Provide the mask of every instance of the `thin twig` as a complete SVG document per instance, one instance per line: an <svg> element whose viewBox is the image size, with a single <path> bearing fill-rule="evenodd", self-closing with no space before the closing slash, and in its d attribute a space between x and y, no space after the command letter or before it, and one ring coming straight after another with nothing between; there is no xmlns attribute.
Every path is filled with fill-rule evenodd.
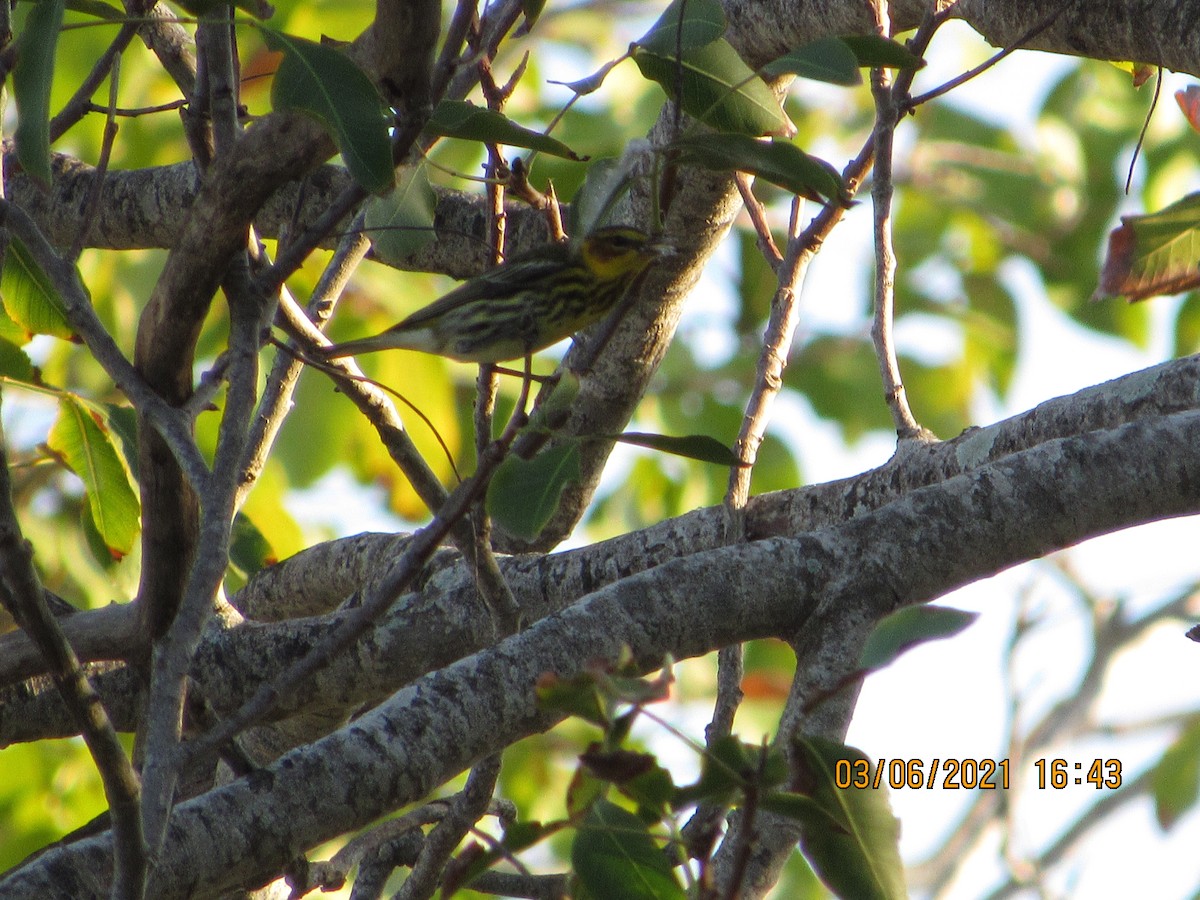
<svg viewBox="0 0 1200 900"><path fill-rule="evenodd" d="M138 33L141 22L125 22L122 27L79 87L57 115L49 123L50 143L54 143L85 115L92 110L91 97L113 68L118 65L118 60ZM109 109L115 109L115 104L110 96Z"/></svg>
<svg viewBox="0 0 1200 900"><path fill-rule="evenodd" d="M437 890L447 861L454 850L478 820L486 814L498 781L501 767L501 754L497 753L485 759L472 770L462 792L453 798L446 816L432 829L409 876L395 896L397 900L425 900Z"/></svg>
<svg viewBox="0 0 1200 900"><path fill-rule="evenodd" d="M109 101L102 139L101 149L91 185L84 203L84 210L76 236L64 259L73 264L77 261L85 246L99 211L105 179L118 129L115 120L115 111L118 94L121 55L117 54L111 61Z"/></svg>
<svg viewBox="0 0 1200 900"><path fill-rule="evenodd" d="M752 179L746 172L736 172L735 179L738 190L756 231L758 248L773 271L777 273L783 261L783 256L775 243L767 218L765 208L753 193Z"/></svg>
<svg viewBox="0 0 1200 900"><path fill-rule="evenodd" d="M236 266L226 282L232 322L230 346L232 361L224 411L219 428L212 478L200 494L201 517L196 554L181 604L167 634L154 649L150 693L146 718L143 812L147 842L153 848L159 845L165 834L175 782L180 772L178 747L188 672L202 633L214 609L228 564L231 530L236 504L238 478L246 448L257 396L259 336L269 323L272 304L253 290L244 254L241 266Z"/></svg>
<svg viewBox="0 0 1200 900"><path fill-rule="evenodd" d="M901 105L893 88L890 74L882 67L871 72L872 93L876 104L875 157L872 197L874 217L875 264L874 314L871 332L883 385L885 399L890 410L898 437L902 440L918 437L923 433L908 404L894 343L895 276L897 267L892 236L893 164L894 131L899 121ZM877 18L877 29L881 35L891 33L886 2L878 0L873 5Z"/></svg>
<svg viewBox="0 0 1200 900"><path fill-rule="evenodd" d="M907 100L905 104L906 112L949 92L993 67L1006 57L1021 48L1051 26L1060 16L1075 4L1068 2L1055 5L1047 15L1009 46L1002 49L981 64L929 91ZM947 17L952 10L948 9L936 17L934 31Z"/></svg>
<svg viewBox="0 0 1200 900"><path fill-rule="evenodd" d="M291 400L304 364L293 355L279 352L268 376L251 431L243 464L237 500L239 508L265 466L266 460L291 405ZM327 321L355 269L370 249L370 243L361 231L362 218L361 213L351 230L343 236L333 256L320 277L307 306L306 313L309 319L321 324ZM293 307L294 303L285 291L281 299L281 306Z"/></svg>

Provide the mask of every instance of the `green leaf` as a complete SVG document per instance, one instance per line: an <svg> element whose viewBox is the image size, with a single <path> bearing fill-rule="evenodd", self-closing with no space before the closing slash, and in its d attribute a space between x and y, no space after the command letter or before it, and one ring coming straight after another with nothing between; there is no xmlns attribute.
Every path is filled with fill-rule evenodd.
<svg viewBox="0 0 1200 900"><path fill-rule="evenodd" d="M837 202L847 206L850 201L841 177L831 165L807 154L787 141L775 140L768 142L758 140L746 134L685 135L672 144L681 151L680 162L716 170L740 171L755 175L798 195L821 202Z"/></svg>
<svg viewBox="0 0 1200 900"><path fill-rule="evenodd" d="M763 67L762 72L766 77L776 77L786 74L793 74L804 78L848 86L859 85L862 81L858 59L845 42L835 37L826 37L779 57Z"/></svg>
<svg viewBox="0 0 1200 900"><path fill-rule="evenodd" d="M426 166L423 162L413 167L405 168L395 188L384 197L372 197L365 208L364 223L376 256L385 262L398 263L430 243L436 235L433 228L436 197L428 179Z"/></svg>
<svg viewBox="0 0 1200 900"><path fill-rule="evenodd" d="M229 2L229 0L178 0L178 5L192 14L199 16L208 15ZM274 8L264 0L233 0L233 5L255 17L264 20L271 17L274 12Z"/></svg>
<svg viewBox="0 0 1200 900"><path fill-rule="evenodd" d="M717 0L674 0L646 34L634 43L640 48L662 56L673 58L678 50L686 51L710 44L725 33L727 26L723 8Z"/></svg>
<svg viewBox="0 0 1200 900"><path fill-rule="evenodd" d="M66 318L65 305L46 274L42 271L24 245L13 237L4 256L3 270L0 274L0 298L8 315L28 332L34 334L46 334L65 339L73 339L75 335Z"/></svg>
<svg viewBox="0 0 1200 900"><path fill-rule="evenodd" d="M1122 297L1134 301L1158 295L1178 293L1200 286L1200 193L1192 193L1155 214L1122 216L1121 225L1110 234L1107 254L1096 298Z"/></svg>
<svg viewBox="0 0 1200 900"><path fill-rule="evenodd" d="M542 452L532 460L525 460L511 455L499 466L490 483L486 503L487 512L504 530L514 535L531 540L537 536L553 515L566 485L580 479L580 463L578 446L574 443L565 443Z"/></svg>
<svg viewBox="0 0 1200 900"><path fill-rule="evenodd" d="M629 189L633 181L633 175L620 159L600 159L590 164L583 184L572 199L569 214L571 235L588 235L604 222L606 217Z"/></svg>
<svg viewBox="0 0 1200 900"><path fill-rule="evenodd" d="M101 0L66 0L65 9L86 14L108 21L120 21L125 19L127 15L123 9Z"/></svg>
<svg viewBox="0 0 1200 900"><path fill-rule="evenodd" d="M231 532L231 541L229 555L230 566L243 581L275 560L276 555L269 541L248 516L239 513L235 516Z"/></svg>
<svg viewBox="0 0 1200 900"><path fill-rule="evenodd" d="M59 414L50 431L47 443L83 482L88 499L93 523L114 557L124 556L132 549L140 528L140 505L110 428L104 416L73 395L63 394L59 401Z"/></svg>
<svg viewBox="0 0 1200 900"><path fill-rule="evenodd" d="M48 187L52 179L50 162L49 107L57 45L64 14L64 0L41 0L34 4L25 21L25 26L16 42L17 62L12 74L14 98L19 113L15 135L18 161L25 172L44 187Z"/></svg>
<svg viewBox="0 0 1200 900"><path fill-rule="evenodd" d="M762 750L751 747L731 734L719 739L706 749L702 759L701 772L697 782L679 789L675 802L677 808L700 802L724 804L731 802L740 791L744 790L754 771L753 754Z"/></svg>
<svg viewBox="0 0 1200 900"><path fill-rule="evenodd" d="M644 76L662 86L669 98L679 98L684 112L719 130L756 136L773 134L787 136L795 133L795 127L787 117L771 89L750 69L726 40L719 39L707 45L685 51L681 60L676 60L673 51L664 55L638 46L632 57Z"/></svg>
<svg viewBox="0 0 1200 900"><path fill-rule="evenodd" d="M1165 830L1170 828L1186 813L1195 806L1200 798L1200 718L1194 717L1164 753L1152 770L1151 792L1154 799L1156 816L1161 827Z"/></svg>
<svg viewBox="0 0 1200 900"><path fill-rule="evenodd" d="M36 371L29 357L20 346L4 338L0 338L0 375L18 382L36 382Z"/></svg>
<svg viewBox="0 0 1200 900"><path fill-rule="evenodd" d="M493 844L490 849L472 856L461 855L457 858L458 863L466 862L465 867L449 867L442 883L442 897L458 896L457 891L469 886L472 881L501 860L510 860L518 854L562 830L568 825L563 821L545 823L530 821L526 822L513 822L505 826L503 836L498 845Z"/></svg>
<svg viewBox="0 0 1200 900"><path fill-rule="evenodd" d="M730 448L713 438L705 435L671 436L650 433L628 432L612 436L615 440L628 444L645 447L669 454L724 466L738 466L739 461Z"/></svg>
<svg viewBox="0 0 1200 900"><path fill-rule="evenodd" d="M805 856L824 883L840 897L868 900L904 900L907 896L903 866L898 849L900 824L892 813L885 789L840 788L838 771L849 765L869 763L868 758L856 749L823 738L799 738L795 744L801 755L804 768L803 777L810 789L805 791L827 815L827 820L820 823L815 814L810 822L801 821L801 846Z"/></svg>
<svg viewBox="0 0 1200 900"><path fill-rule="evenodd" d="M1174 345L1173 356L1180 357L1190 355L1200 350L1200 292L1191 292L1177 311L1174 327Z"/></svg>
<svg viewBox="0 0 1200 900"><path fill-rule="evenodd" d="M926 62L900 42L877 35L853 35L839 38L855 55L860 66L869 67L911 69L922 68Z"/></svg>
<svg viewBox="0 0 1200 900"><path fill-rule="evenodd" d="M578 830L572 849L572 866L582 885L592 900L671 900L686 897L660 847L641 820L636 816L606 800L598 800L591 808Z"/></svg>
<svg viewBox="0 0 1200 900"><path fill-rule="evenodd" d="M448 137L500 144L534 150L575 161L587 159L578 155L563 143L545 134L520 126L500 113L489 109L478 107L468 101L444 100L437 105L426 126L427 133Z"/></svg>
<svg viewBox="0 0 1200 900"><path fill-rule="evenodd" d="M527 30L532 27L540 16L546 4L546 0L521 0L522 12L525 18L525 29Z"/></svg>
<svg viewBox="0 0 1200 900"><path fill-rule="evenodd" d="M910 649L921 644L954 636L964 630L978 618L978 613L931 605L919 605L904 608L887 616L878 622L862 651L858 665L864 669L877 670L890 664Z"/></svg>
<svg viewBox="0 0 1200 900"><path fill-rule="evenodd" d="M585 671L567 679L560 678L552 673L546 673L539 678L535 687L535 695L539 709L566 713L605 728L611 724L611 710L594 677Z"/></svg>
<svg viewBox="0 0 1200 900"><path fill-rule="evenodd" d="M367 76L349 57L339 50L267 28L261 28L268 48L284 54L273 81L271 99L274 108L299 111L315 118L333 136L349 172L369 192L379 194L394 184L394 172L384 106L375 87Z"/></svg>

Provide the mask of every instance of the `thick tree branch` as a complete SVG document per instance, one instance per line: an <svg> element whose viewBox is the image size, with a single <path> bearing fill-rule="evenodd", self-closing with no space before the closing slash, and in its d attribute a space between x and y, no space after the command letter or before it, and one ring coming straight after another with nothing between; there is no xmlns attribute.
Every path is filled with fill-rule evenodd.
<svg viewBox="0 0 1200 900"><path fill-rule="evenodd" d="M626 647L640 667L650 672L669 653L683 659L732 643L771 635L800 638L826 618L872 621L907 604L919 603L1028 559L1110 531L1200 509L1200 412L1192 411L1048 443L910 495L871 513L816 533L723 548L670 562L599 590L587 599L496 646L418 680L354 724L285 756L264 771L177 807L159 862L160 872L189 872L195 880L152 883L154 896L206 895L273 876L297 850L356 828L397 806L411 802L496 749L551 725L555 718L537 709L532 686L547 670L567 678L595 660L616 661ZM52 895L68 887L75 897L99 896L111 839L104 835L47 853L0 885L0 889L23 895ZM913 554L931 546L939 549L912 565ZM738 615L730 615L729 597L740 597Z"/></svg>
<svg viewBox="0 0 1200 900"><path fill-rule="evenodd" d="M912 448L876 470L830 483L753 497L747 506L746 527L750 539L795 535L843 523L849 511L863 516L914 491L1058 439L1200 408L1200 356L1170 362L1048 402L1020 415L984 428L971 429L954 440ZM200 646L193 675L228 709L246 700L262 680L274 680L285 661L304 654L349 612L329 613L354 591L369 591L403 553L405 535L361 535L312 548L260 573L232 600L248 617L282 617L280 597L292 598L288 615L313 617L275 625L214 623ZM477 600L472 577L452 551L443 550L428 563L418 581L420 592L403 597L373 629L367 656L338 657L284 708L287 712L317 703L345 709L385 696L399 685L492 643L491 620ZM592 591L680 556L718 548L726 542L724 508L712 506L589 547L548 556L502 558L503 571L530 622L558 612ZM0 724L0 742L72 733L52 694L35 691L20 701L9 701ZM129 626L113 609L71 616L61 625L83 659L112 659L118 640L99 623L108 618L117 636ZM38 657L22 636L0 636L0 684L38 671ZM112 709L119 728L131 726L136 704ZM114 673L96 681L102 692L108 680L121 677ZM35 721L45 730L34 735L28 728Z"/></svg>

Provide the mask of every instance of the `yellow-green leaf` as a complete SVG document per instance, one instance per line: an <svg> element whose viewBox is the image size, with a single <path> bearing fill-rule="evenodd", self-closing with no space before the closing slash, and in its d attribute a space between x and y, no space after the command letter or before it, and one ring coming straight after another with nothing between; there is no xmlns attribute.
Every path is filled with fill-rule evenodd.
<svg viewBox="0 0 1200 900"><path fill-rule="evenodd" d="M65 394L60 397L58 416L50 431L47 443L83 482L93 523L114 557L124 556L132 549L140 529L140 503L131 483L128 470L121 456L117 441L104 416L73 395Z"/></svg>
<svg viewBox="0 0 1200 900"><path fill-rule="evenodd" d="M39 267L23 244L13 237L4 256L3 270L0 274L0 300L11 319L32 334L46 334L66 339L74 339L74 333L67 321L63 302L47 276Z"/></svg>

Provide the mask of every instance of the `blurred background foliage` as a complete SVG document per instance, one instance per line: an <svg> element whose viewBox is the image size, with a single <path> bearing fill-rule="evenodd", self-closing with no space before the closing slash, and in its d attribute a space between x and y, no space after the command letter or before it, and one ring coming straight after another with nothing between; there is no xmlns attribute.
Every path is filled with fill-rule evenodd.
<svg viewBox="0 0 1200 900"><path fill-rule="evenodd" d="M1149 306L1090 302L1106 237L1122 212L1158 209L1196 181L1196 137L1165 102L1148 133L1128 196L1123 187L1150 98L1120 69L1100 62L1066 64L1040 97L1031 128L1015 128L993 109L945 98L922 108L902 125L895 236L899 260L898 323L907 389L917 418L943 438L970 426L979 396L1006 397L1024 340L1012 274L1014 266L1033 276L1056 306L1082 326L1139 347L1148 341ZM362 503L381 496L393 518L372 512L369 523L415 524L427 515L367 424L318 372L304 376L289 420L237 531L229 588L234 591L251 572L319 540L360 530ZM680 334L630 428L672 434L706 433L729 444L737 433L775 283L742 220L692 297ZM47 586L80 606L129 601L137 585L137 553L115 560L95 537L80 483L43 447L56 409L51 398L5 383L4 414L22 523ZM847 445L891 426L869 337L870 251L840 259L838 289L804 297L805 312L786 375L783 410L805 409L836 427ZM530 36L512 42L494 67L503 81L526 50L530 66L508 108L510 117L533 129L548 124L569 95L548 82L581 79L618 54L661 11L658 4L583 2L560 9L552 2ZM102 810L103 796L81 743L64 741L0 750L0 869ZM721 499L728 474L718 467L623 447L615 457L601 493L575 540L587 541L635 529ZM393 352L363 359L367 373L417 403L449 447L460 473L473 467L472 408L476 369L418 353ZM554 136L593 159L617 156L652 125L663 95L628 61L564 117ZM841 167L869 132L873 110L868 88L837 89L801 82L786 101L801 146ZM139 315L164 259L163 251L113 252L84 252L79 267L102 319L121 347L131 354ZM381 330L446 290L453 281L367 263L357 274L330 332L337 340ZM574 722L515 747L505 766L504 790L528 816L551 818L583 736ZM96 402L123 405L123 399L80 346L43 336L28 348L44 382ZM175 111L121 119L111 167L126 170L188 159ZM353 37L367 22L370 4L279 0L273 26L311 39ZM90 24L63 34L51 109L65 102L112 36L113 27L69 11L67 21ZM120 105L142 107L178 100L178 93L143 46L135 41L121 65ZM753 473L755 493L805 484L795 432L772 430ZM760 701L775 708L787 689L788 648L770 641L749 647L749 719ZM257 31L238 30L250 113L267 111L270 63ZM540 155L532 171L535 186L553 182L561 198L570 200L588 166ZM441 169L478 177L484 157L478 145L446 139L429 156ZM55 149L95 163L104 117L92 114L63 137ZM1200 302L1193 296L1174 307L1174 351L1194 353L1200 340ZM932 50L977 62L989 51L966 29L947 29ZM402 410L414 439L440 477L451 483L451 468L426 424ZM225 343L225 314L217 302L199 347L198 374L209 368ZM702 660L680 668L679 694L704 697L711 684L711 663ZM781 246L790 197L762 186ZM324 259L316 256L288 283L304 302ZM813 879L801 860L789 872L786 896L809 896ZM869 203L864 201L841 227L869 235ZM206 412L197 422L202 446L212 448L218 417ZM470 191L471 183L434 170L437 182ZM1024 57L1018 53L1004 67L1018 74ZM506 378L502 388L510 405L517 386ZM536 367L547 372L554 366L552 351Z"/></svg>

